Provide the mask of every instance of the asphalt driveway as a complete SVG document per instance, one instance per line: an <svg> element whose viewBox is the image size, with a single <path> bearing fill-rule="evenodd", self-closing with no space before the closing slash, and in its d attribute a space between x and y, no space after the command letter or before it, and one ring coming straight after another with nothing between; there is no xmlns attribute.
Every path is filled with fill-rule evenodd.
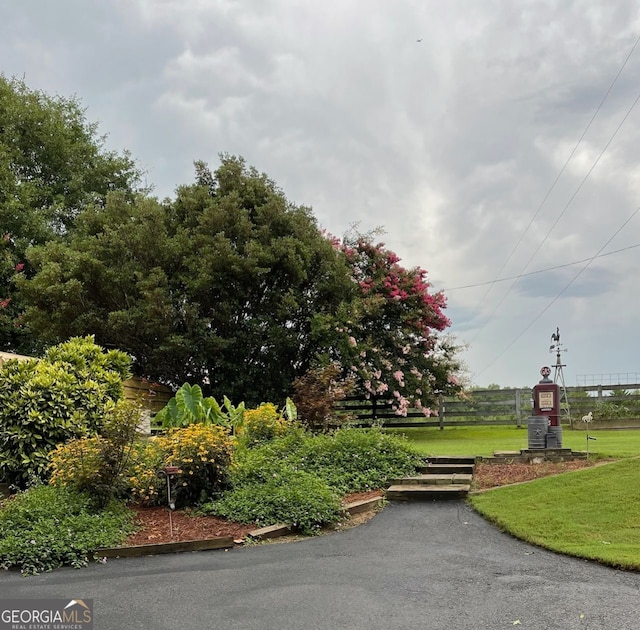
<svg viewBox="0 0 640 630"><path fill-rule="evenodd" d="M515 627L542 630L637 630L640 626L640 573L624 572L550 553L520 542L496 530L461 501L423 503L392 503L368 523L350 530L295 543L252 546L225 551L202 552L108 561L82 570L65 569L27 579L11 571L0 575L0 598L94 598L95 630L170 630L234 629L267 630L345 629L364 630L417 629L434 630L490 630Z"/></svg>

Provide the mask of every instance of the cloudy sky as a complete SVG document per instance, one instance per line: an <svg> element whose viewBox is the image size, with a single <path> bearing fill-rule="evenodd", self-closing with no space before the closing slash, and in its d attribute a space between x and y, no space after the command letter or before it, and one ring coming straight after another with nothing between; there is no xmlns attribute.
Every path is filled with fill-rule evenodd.
<svg viewBox="0 0 640 630"><path fill-rule="evenodd" d="M636 0L326 0L319 2L284 0L25 0L0 5L0 72L51 94L76 95L87 109L87 120L98 121L111 149L132 151L159 197L172 196L176 186L193 181L193 159L203 159L215 169L221 152L239 155L275 180L292 202L312 207L320 225L338 236L357 223L361 231L384 227L382 239L407 265L424 267L434 288L446 291L453 335L469 346L464 354L472 383L530 386L538 382L540 366L556 362L549 350L551 334L560 329L567 386L620 373L631 382L640 381L640 211L640 104L640 6Z"/></svg>

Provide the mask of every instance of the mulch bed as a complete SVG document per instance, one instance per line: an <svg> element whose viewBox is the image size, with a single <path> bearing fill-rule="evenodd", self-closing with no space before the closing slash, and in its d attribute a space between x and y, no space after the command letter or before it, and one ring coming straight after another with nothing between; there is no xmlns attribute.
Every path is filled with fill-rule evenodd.
<svg viewBox="0 0 640 630"><path fill-rule="evenodd" d="M597 463L584 460L574 460L563 462L543 462L538 464L522 463L499 464L493 463L480 463L476 465L473 478L473 490L480 490L533 480L535 479L590 467L597 465Z"/></svg>
<svg viewBox="0 0 640 630"><path fill-rule="evenodd" d="M230 537L238 541L245 539L248 533L257 529L258 525L238 523L214 516L201 516L188 509L172 511L171 515L166 507L142 507L133 505L129 507L136 513L136 522L139 529L128 537L123 546L130 546L199 540L205 540L223 537ZM369 492L353 493L343 498L343 505L383 495L382 491L377 490Z"/></svg>

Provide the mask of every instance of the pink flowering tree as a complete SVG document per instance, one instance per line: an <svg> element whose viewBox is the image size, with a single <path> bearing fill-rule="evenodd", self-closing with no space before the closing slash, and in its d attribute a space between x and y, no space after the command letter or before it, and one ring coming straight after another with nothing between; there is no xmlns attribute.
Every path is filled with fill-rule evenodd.
<svg viewBox="0 0 640 630"><path fill-rule="evenodd" d="M351 240L332 239L335 248L344 254L351 270L356 296L354 300L343 306L334 329L335 335L331 357L342 365L344 376L354 378L367 397L375 397L390 401L397 415L405 416L410 408L422 410L425 416L436 414L438 394L453 395L461 390L457 375L461 368L457 355L459 348L444 331L451 323L444 313L446 301L442 292L431 292L425 270L419 268L407 269L400 265L400 259L382 243L374 244L366 236Z"/></svg>

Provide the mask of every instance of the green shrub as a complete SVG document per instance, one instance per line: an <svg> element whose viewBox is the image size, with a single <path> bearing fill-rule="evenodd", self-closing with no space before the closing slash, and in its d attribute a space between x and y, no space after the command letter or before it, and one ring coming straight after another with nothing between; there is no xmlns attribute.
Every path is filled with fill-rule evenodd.
<svg viewBox="0 0 640 630"><path fill-rule="evenodd" d="M166 503L166 482L158 478L157 471L165 465L165 454L162 447L162 443L156 438L143 438L135 442L132 448L126 475L130 496L133 502L145 506L155 506Z"/></svg>
<svg viewBox="0 0 640 630"><path fill-rule="evenodd" d="M93 497L97 507L104 507L112 498L123 495L127 486L125 472L141 415L140 407L128 401L122 400L117 403L107 403L100 436L76 439L60 445L51 453L51 484L66 486L81 492L86 492Z"/></svg>
<svg viewBox="0 0 640 630"><path fill-rule="evenodd" d="M121 504L112 502L103 512L92 511L92 502L89 496L73 492L61 487L47 486L38 486L16 496L5 502L0 509L0 567L5 569L13 567L18 568L25 574L33 574L67 565L75 567L86 566L91 552L100 547L120 544L133 529L132 513Z"/></svg>
<svg viewBox="0 0 640 630"><path fill-rule="evenodd" d="M319 478L306 472L288 469L283 465L280 472L264 483L248 485L226 493L221 500L205 505L202 511L244 523L254 523L259 526L283 523L296 527L303 533L308 534L316 533L321 526L337 522L343 515L338 494Z"/></svg>
<svg viewBox="0 0 640 630"><path fill-rule="evenodd" d="M406 439L384 433L379 429L342 428L332 433L315 435L305 443L300 454L304 469L317 475L334 488L344 494L354 492L378 489L385 485L390 478L401 476L414 472L421 461L421 456L417 453Z"/></svg>
<svg viewBox="0 0 640 630"><path fill-rule="evenodd" d="M605 401L597 401L593 413L593 420L606 420L624 418L633 415L630 409L626 406L620 403L609 402Z"/></svg>
<svg viewBox="0 0 640 630"><path fill-rule="evenodd" d="M259 444L265 443L285 434L291 428L292 424L289 420L285 419L273 403L262 403L259 407L245 411L243 418L242 423L237 426L235 433L241 446L252 447Z"/></svg>
<svg viewBox="0 0 640 630"><path fill-rule="evenodd" d="M234 488L249 484L266 481L285 466L293 470L302 470L314 474L341 494L378 489L382 487L392 478L412 473L421 462L422 458L405 438L385 433L379 429L342 428L330 433L315 435L300 429L269 443L237 452L233 467L232 480Z"/></svg>
<svg viewBox="0 0 640 630"><path fill-rule="evenodd" d="M49 350L44 359L19 362L15 360L7 361L0 369L0 476L9 482L23 488L35 479L46 480L50 451L59 444L74 438L86 437L97 432L102 424L106 404L120 399L123 393L122 380L129 375L130 358L125 354L114 350L105 352L93 342L93 337L72 339Z"/></svg>
<svg viewBox="0 0 640 630"><path fill-rule="evenodd" d="M292 427L284 436L251 448L236 448L231 469L231 480L233 488L258 483L263 483L271 479L275 475L280 473L284 467L294 470L301 470L303 461L299 454L303 448L305 442L311 435L301 427Z"/></svg>
<svg viewBox="0 0 640 630"><path fill-rule="evenodd" d="M156 441L164 456L164 465L176 465L181 471L176 480L176 504L182 506L190 506L210 499L229 487L229 472L232 450L232 441L228 430L220 426L195 424L184 428L172 429L165 435L158 437Z"/></svg>

